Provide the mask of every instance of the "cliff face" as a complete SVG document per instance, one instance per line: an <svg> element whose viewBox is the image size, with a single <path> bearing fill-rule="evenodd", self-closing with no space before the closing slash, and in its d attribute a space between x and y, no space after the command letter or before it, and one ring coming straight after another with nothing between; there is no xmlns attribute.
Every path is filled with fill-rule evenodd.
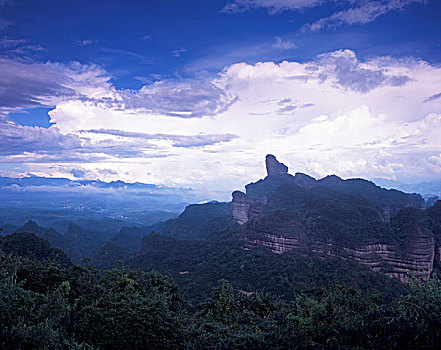
<svg viewBox="0 0 441 350"><path fill-rule="evenodd" d="M409 245L403 247L396 243L383 243L379 240L366 244L361 244L356 247L349 247L342 244L326 240L301 238L301 234L288 237L280 234L276 234L268 232L259 232L258 237L250 237L244 234L240 237L245 247L250 248L261 246L269 248L274 254L282 254L290 251L300 256L304 257L315 255L322 258L337 257L347 260L352 260L377 272L382 272L392 277L398 278L404 282L409 276L414 275L425 279L429 277L433 270L436 253L438 256L438 264L440 247L435 245L435 238L431 235L426 235L420 231L412 232L412 240Z"/></svg>
<svg viewBox="0 0 441 350"><path fill-rule="evenodd" d="M282 163L278 162L275 156L270 154L266 156L266 168L268 176L284 174L288 174L288 167Z"/></svg>
<svg viewBox="0 0 441 350"><path fill-rule="evenodd" d="M301 256L337 257L355 261L376 271L380 271L403 281L412 274L426 279L433 270L434 266L440 263L441 249L440 245L441 227L440 202L428 211L424 211L424 200L418 195L383 189L368 181L360 179L343 180L336 176L329 176L321 180L317 180L307 175L298 173L294 176L287 173L288 168L270 155L266 160L268 175L265 179L246 186L246 194L238 191L233 193L233 217L242 226L239 232L239 237L247 249L259 246L268 247L273 253L280 254L291 252Z"/></svg>

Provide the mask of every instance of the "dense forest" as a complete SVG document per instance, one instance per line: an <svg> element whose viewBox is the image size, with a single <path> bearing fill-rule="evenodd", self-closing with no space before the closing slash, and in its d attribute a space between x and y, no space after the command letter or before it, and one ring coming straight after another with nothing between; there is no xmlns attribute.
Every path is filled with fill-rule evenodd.
<svg viewBox="0 0 441 350"><path fill-rule="evenodd" d="M227 280L220 280L206 299L192 303L183 298L177 285L169 275L153 271L145 272L123 268L98 269L89 264L69 264L62 253L58 255L42 239L30 234L22 234L20 238L7 236L0 240L0 345L2 349L240 349L345 348L349 349L434 348L441 340L441 283L436 277L426 281L414 280L398 293L385 295L381 290L359 288L343 283L322 287L312 285L292 288L290 300L263 292L249 293L236 289Z"/></svg>
<svg viewBox="0 0 441 350"><path fill-rule="evenodd" d="M34 213L35 220L24 222L24 217L9 222L0 238L0 349L363 349L433 349L441 342L441 287L440 274L441 220L441 200L427 208L421 195L383 189L363 179L343 180L333 175L317 181L303 174L289 175L286 167L271 156L267 156L267 178L246 186L246 194L236 191L230 203L214 202L189 205L179 216L169 219L171 214L155 212L145 213L144 224L99 217L86 217L69 220L64 214L52 211Z"/></svg>

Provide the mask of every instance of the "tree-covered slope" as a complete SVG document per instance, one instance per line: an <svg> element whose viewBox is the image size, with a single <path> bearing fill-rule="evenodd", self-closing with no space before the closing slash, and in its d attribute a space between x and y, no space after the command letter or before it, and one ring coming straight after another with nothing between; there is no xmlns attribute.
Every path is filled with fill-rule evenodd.
<svg viewBox="0 0 441 350"><path fill-rule="evenodd" d="M0 249L5 253L25 257L33 257L38 260L53 260L62 265L67 266L71 264L71 262L67 255L60 249L52 248L47 241L39 237L32 233L23 232L20 232L0 237Z"/></svg>
<svg viewBox="0 0 441 350"><path fill-rule="evenodd" d="M6 255L0 247L0 348L5 350L20 349L54 350L65 349L116 349L291 349L295 348L312 349L435 349L441 341L441 282L435 279L411 284L400 294L386 296L380 291L362 290L343 284L333 284L328 287L311 286L301 289L293 289L290 301L283 300L267 293L246 294L226 281L220 281L212 290L211 295L196 305L183 300L176 285L170 277L156 272L148 273L123 269L99 270L89 266L63 266L51 260L37 260L32 257Z"/></svg>

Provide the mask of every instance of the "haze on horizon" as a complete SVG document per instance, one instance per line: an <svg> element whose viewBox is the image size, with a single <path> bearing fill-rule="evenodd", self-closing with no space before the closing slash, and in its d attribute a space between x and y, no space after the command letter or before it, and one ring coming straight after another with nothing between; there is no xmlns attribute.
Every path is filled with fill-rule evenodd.
<svg viewBox="0 0 441 350"><path fill-rule="evenodd" d="M40 1L0 0L0 176L19 177L29 175L148 183L192 188L216 194L236 188L264 175L263 158L268 153L274 154L294 172L303 172L318 178L330 174L346 177L382 178L411 183L438 180L441 173L441 2L433 0L238 0L64 1L44 0Z"/></svg>

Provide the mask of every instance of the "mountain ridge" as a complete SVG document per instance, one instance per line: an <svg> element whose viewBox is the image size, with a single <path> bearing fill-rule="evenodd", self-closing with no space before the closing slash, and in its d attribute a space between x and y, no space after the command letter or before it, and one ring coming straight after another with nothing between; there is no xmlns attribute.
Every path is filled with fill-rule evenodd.
<svg viewBox="0 0 441 350"><path fill-rule="evenodd" d="M288 251L294 251L303 256L315 255L324 258L333 256L353 260L376 271L380 271L404 281L413 273L426 279L432 273L439 248L437 232L427 228L428 223L419 221L420 213L427 222L434 220L424 211L425 205L424 199L419 194L407 194L401 191L384 189L367 180L361 179L352 179L344 180L335 175L330 175L318 180L304 174L289 175L287 166L278 162L273 155L268 155L266 159L267 175L264 179L245 185L246 192L234 191L232 195L233 216L237 223L242 226L238 237L248 249L258 246L265 246L280 255ZM432 212L436 211L441 204L439 200L434 206ZM432 222L431 227L437 227L437 223Z"/></svg>

